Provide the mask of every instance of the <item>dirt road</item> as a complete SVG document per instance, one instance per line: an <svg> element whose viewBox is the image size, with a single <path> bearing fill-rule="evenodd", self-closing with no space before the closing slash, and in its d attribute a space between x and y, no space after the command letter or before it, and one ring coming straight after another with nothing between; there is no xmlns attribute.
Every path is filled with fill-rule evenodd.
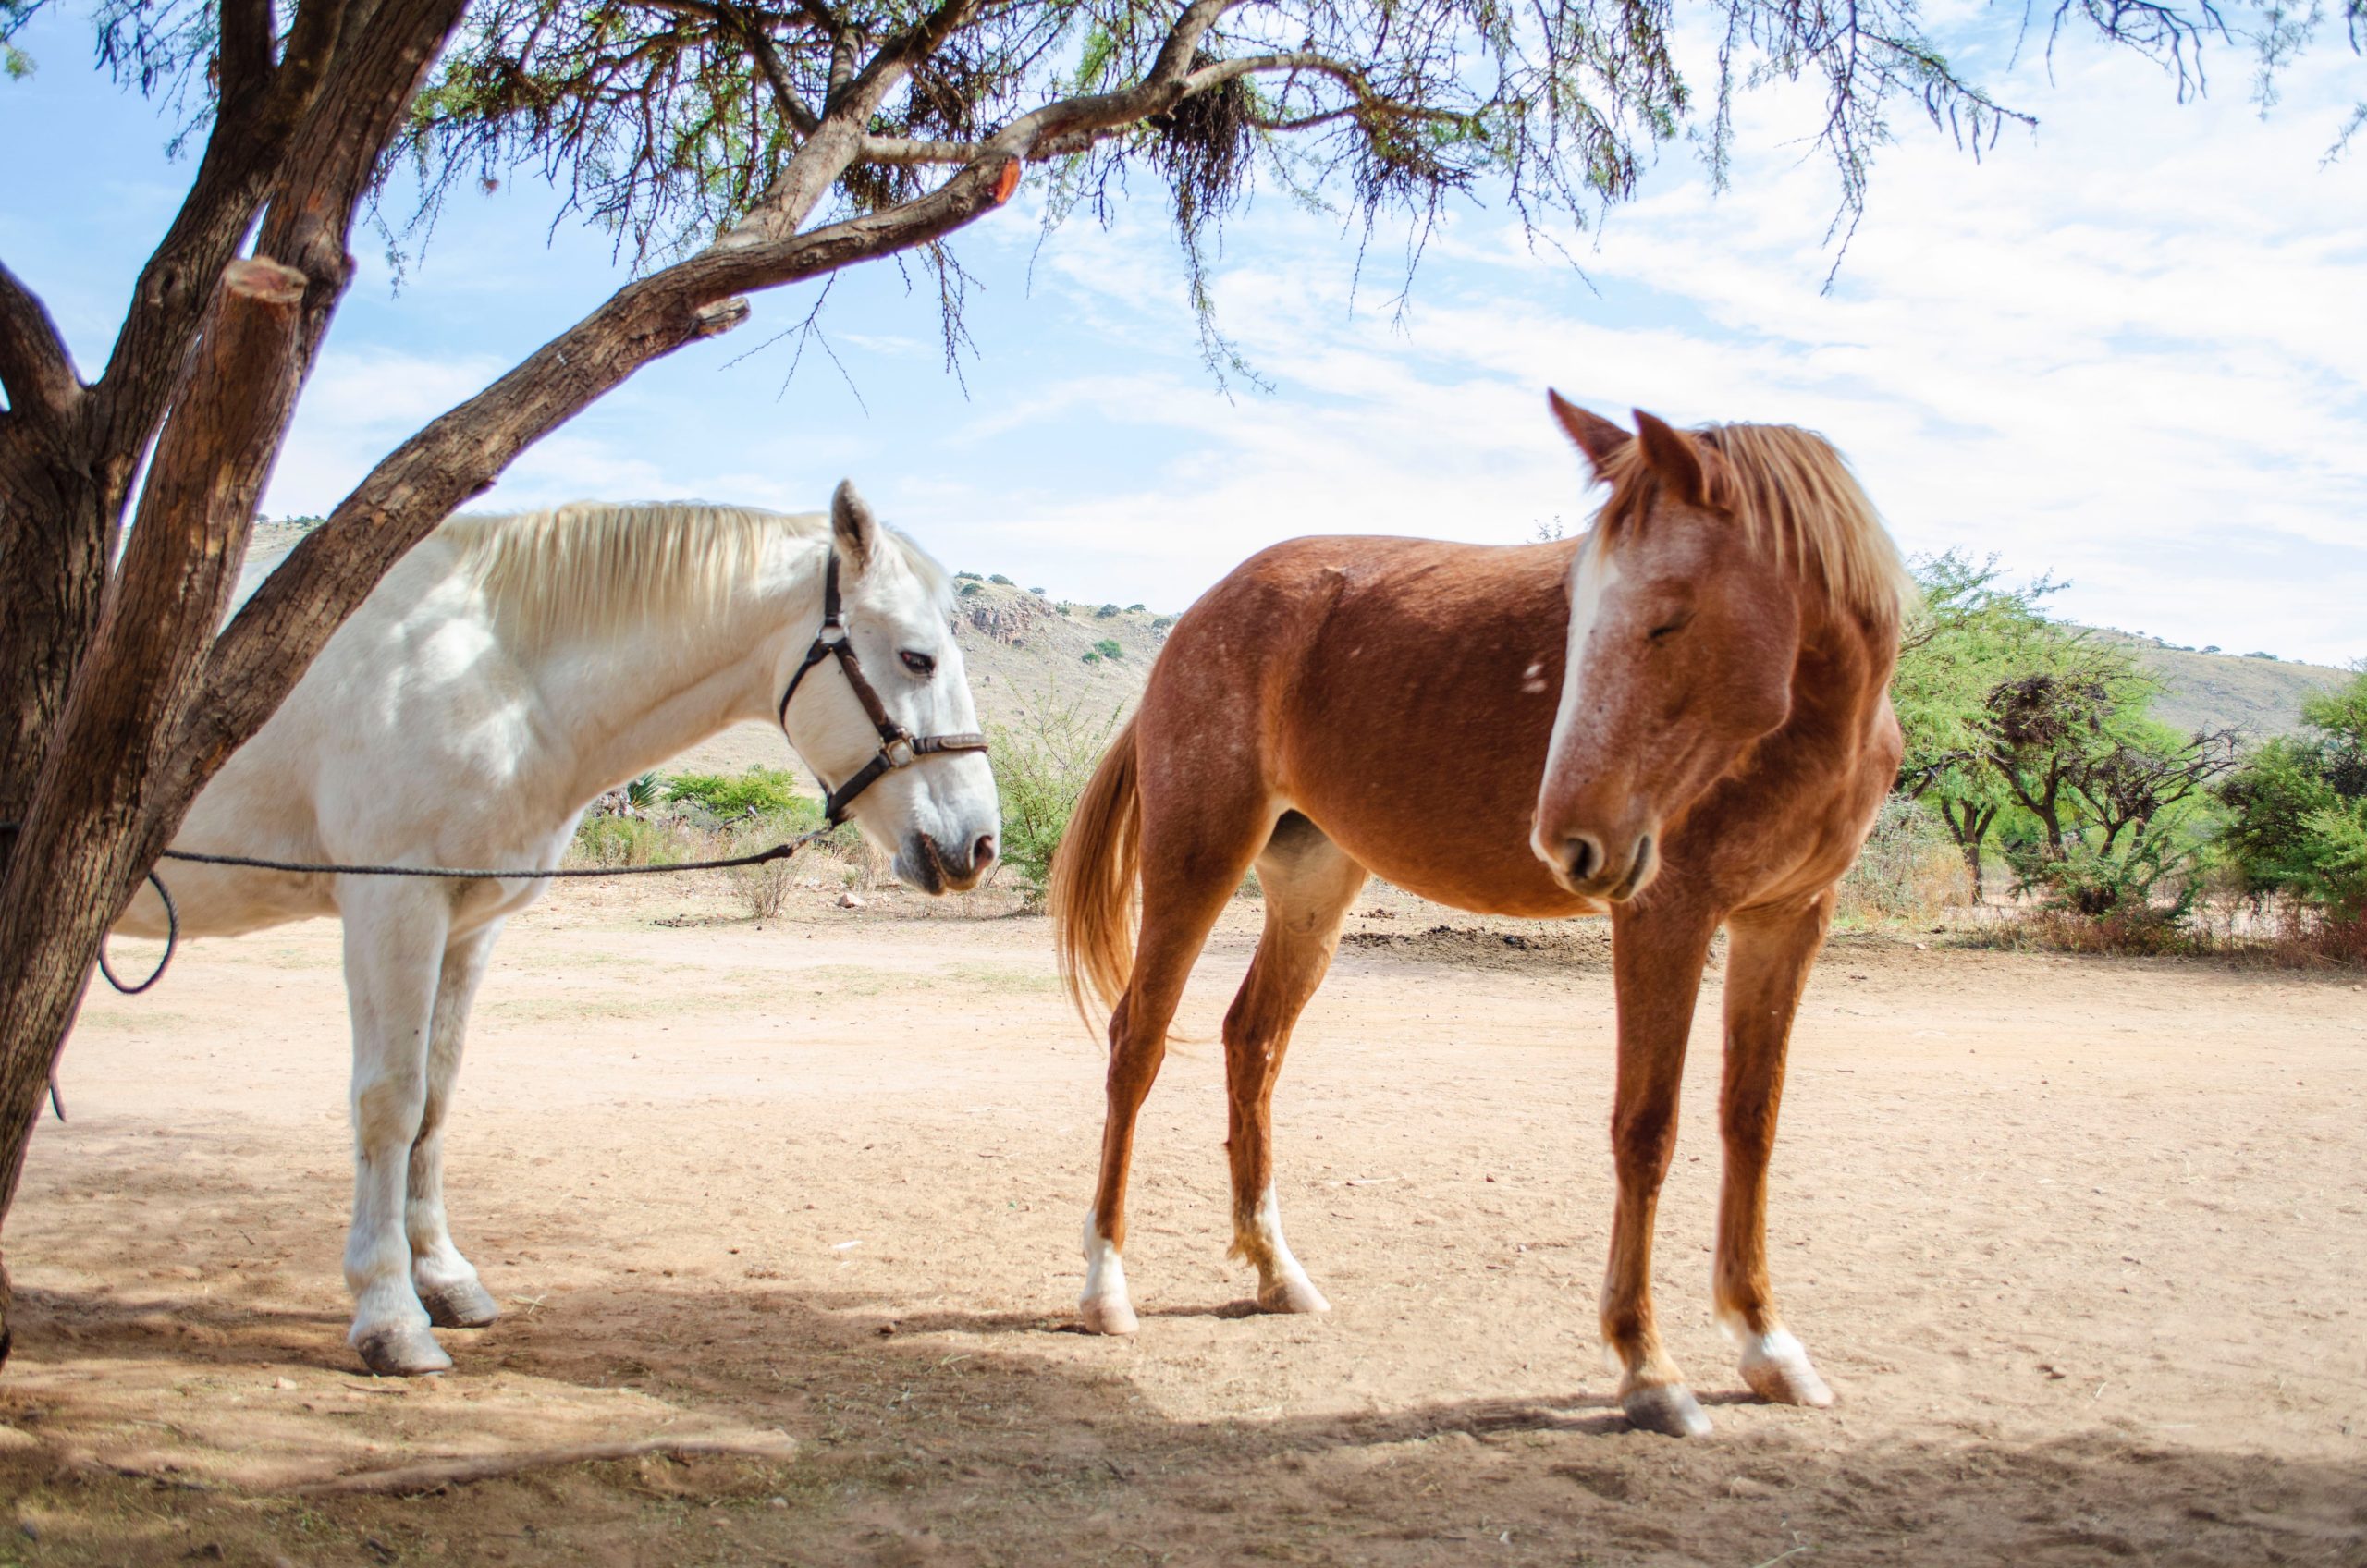
<svg viewBox="0 0 2367 1568"><path fill-rule="evenodd" d="M0 1400L0 1562L1081 1563L2367 1563L2367 993L2343 979L1983 952L1845 937L1820 968L1798 1037L1775 1171L1773 1252L1786 1312L1843 1401L1824 1414L1751 1403L1708 1316L1715 1033L1697 1033L1682 1144L1660 1219L1662 1319L1719 1431L1691 1445L1625 1430L1594 1344L1593 1301L1609 1221L1610 988L1601 932L1441 919L1409 902L1364 917L1299 1034L1279 1097L1280 1188L1293 1244L1337 1310L1323 1319L1254 1317L1226 1245L1220 1053L1180 1043L1146 1115L1129 1268L1146 1327L1131 1344L1066 1332L1100 1114L1099 1056L1056 993L1041 920L923 918L914 900L840 913L816 890L763 929L730 921L719 897L576 886L513 925L480 1005L448 1158L456 1231L508 1314L490 1330L447 1333L457 1372L409 1384L366 1378L344 1347L345 1022L333 925L193 946L150 997L93 998L64 1074L69 1123L43 1125L6 1245L24 1310ZM720 1438L754 1453L546 1466L420 1499L301 1495L307 1485L424 1459L650 1437ZM1181 1027L1206 1039L1248 959L1257 911L1242 903L1205 959Z"/></svg>

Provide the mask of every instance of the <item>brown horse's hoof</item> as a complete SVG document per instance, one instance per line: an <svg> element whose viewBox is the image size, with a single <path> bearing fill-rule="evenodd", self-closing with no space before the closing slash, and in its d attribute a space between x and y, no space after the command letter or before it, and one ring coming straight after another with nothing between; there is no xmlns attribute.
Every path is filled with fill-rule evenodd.
<svg viewBox="0 0 2367 1568"><path fill-rule="evenodd" d="M1745 1383L1761 1398L1771 1403L1824 1408L1835 1403L1833 1391L1815 1370L1799 1341L1787 1331L1779 1329L1747 1343L1740 1368Z"/></svg>
<svg viewBox="0 0 2367 1568"><path fill-rule="evenodd" d="M475 1329L490 1325L499 1317L499 1305L477 1280L472 1279L450 1285L420 1289L418 1293L435 1327Z"/></svg>
<svg viewBox="0 0 2367 1568"><path fill-rule="evenodd" d="M1707 1437L1712 1430L1711 1424L1694 1397L1684 1386L1672 1384L1638 1388L1622 1397L1622 1410L1630 1423L1637 1429L1680 1438Z"/></svg>
<svg viewBox="0 0 2367 1568"><path fill-rule="evenodd" d="M373 1330L353 1342L355 1349L367 1368L377 1376L403 1377L435 1375L451 1369L453 1363L425 1326L399 1326Z"/></svg>
<svg viewBox="0 0 2367 1568"><path fill-rule="evenodd" d="M1080 1304L1079 1317L1081 1327L1088 1333L1119 1336L1131 1336L1137 1333L1139 1327L1138 1319L1130 1303L1123 1297L1104 1296L1089 1299Z"/></svg>
<svg viewBox="0 0 2367 1568"><path fill-rule="evenodd" d="M1256 1298L1261 1311L1278 1314L1312 1314L1328 1313L1331 1308L1325 1297L1303 1277L1282 1280L1261 1287Z"/></svg>

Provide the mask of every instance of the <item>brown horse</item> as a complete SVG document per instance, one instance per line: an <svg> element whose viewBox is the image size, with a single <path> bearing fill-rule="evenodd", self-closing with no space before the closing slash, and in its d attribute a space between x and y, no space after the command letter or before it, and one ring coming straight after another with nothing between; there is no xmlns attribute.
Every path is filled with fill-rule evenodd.
<svg viewBox="0 0 2367 1568"><path fill-rule="evenodd" d="M1724 1173L1713 1285L1718 1317L1740 1341L1743 1378L1765 1399L1822 1406L1833 1397L1773 1308L1764 1243L1765 1191L1790 1023L1847 870L1896 771L1901 740L1886 693L1907 582L1893 545L1840 458L1818 436L1784 426L1728 425L1682 432L1638 411L1638 436L1552 397L1553 412L1612 492L1585 540L1508 548L1365 536L1303 538L1263 551L1210 591L1175 625L1141 704L1080 799L1052 873L1056 944L1073 996L1110 1007L1108 1109L1098 1184L1085 1228L1085 1328L1117 1334L1137 1328L1120 1259L1133 1135L1187 975L1219 913L1253 864L1265 894L1265 930L1225 1024L1235 1253L1257 1268L1261 1306L1297 1313L1328 1308L1282 1239L1272 1173L1270 1099L1294 1023L1330 966L1344 914L1370 872L1423 896L1484 913L1612 916L1619 1024L1613 1130L1619 1194L1600 1319L1631 1422L1672 1434L1709 1430L1653 1325L1649 1261L1656 1196L1673 1152L1681 1068L1710 938L1726 925Z"/></svg>

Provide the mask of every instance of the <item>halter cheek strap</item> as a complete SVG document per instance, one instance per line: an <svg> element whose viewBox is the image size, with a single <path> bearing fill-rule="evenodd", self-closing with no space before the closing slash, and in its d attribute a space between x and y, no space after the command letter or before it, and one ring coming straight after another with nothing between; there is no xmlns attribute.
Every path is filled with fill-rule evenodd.
<svg viewBox="0 0 2367 1568"><path fill-rule="evenodd" d="M791 677L778 707L778 718L786 737L788 707L805 675L827 658L837 658L850 687L865 709L881 741L880 750L852 776L826 794L825 819L833 826L842 823L852 802L869 786L887 774L911 766L922 756L948 753L988 751L987 737L974 731L917 738L892 718L864 672L850 639L840 596L838 551L830 549L825 570L822 625L800 666Z"/></svg>

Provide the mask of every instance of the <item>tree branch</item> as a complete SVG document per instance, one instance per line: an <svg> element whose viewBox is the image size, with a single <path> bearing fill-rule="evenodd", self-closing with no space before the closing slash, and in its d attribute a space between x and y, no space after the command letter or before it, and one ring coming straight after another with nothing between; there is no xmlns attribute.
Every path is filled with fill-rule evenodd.
<svg viewBox="0 0 2367 1568"><path fill-rule="evenodd" d="M202 701L176 742L181 766L202 782L270 716L315 653L398 558L467 499L484 491L517 455L656 358L738 325L748 313L738 294L817 276L870 258L926 244L997 208L1016 188L1017 160L975 163L924 197L896 208L864 214L780 240L732 244L730 236L698 255L631 284L472 399L437 419L382 461L255 592L216 642Z"/></svg>
<svg viewBox="0 0 2367 1568"><path fill-rule="evenodd" d="M315 99L343 33L349 0L300 0L280 66L268 77L268 90L234 99L225 94L190 191L165 238L143 267L124 322L98 383L89 442L93 462L107 469L110 518L127 496L142 451L170 403L216 281L252 223L297 126ZM268 50L267 6L264 49Z"/></svg>
<svg viewBox="0 0 2367 1568"><path fill-rule="evenodd" d="M811 135L820 119L794 88L765 18L740 6L711 3L707 0L640 0L652 9L699 18L729 30L746 45L782 113L801 136ZM808 21L816 21L810 12Z"/></svg>
<svg viewBox="0 0 2367 1568"><path fill-rule="evenodd" d="M43 302L4 263L0 263L0 386L8 396L10 417L61 425L84 391L64 341Z"/></svg>

